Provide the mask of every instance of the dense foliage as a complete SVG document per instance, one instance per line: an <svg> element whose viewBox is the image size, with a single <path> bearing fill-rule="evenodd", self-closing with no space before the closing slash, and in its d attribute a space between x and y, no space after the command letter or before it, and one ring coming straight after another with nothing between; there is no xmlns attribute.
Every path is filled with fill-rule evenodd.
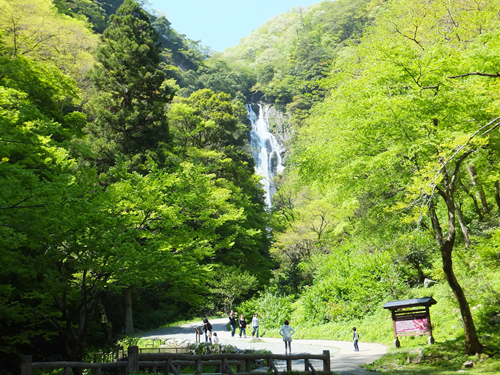
<svg viewBox="0 0 500 375"><path fill-rule="evenodd" d="M205 90L193 93L189 98L172 100L179 86L169 78L164 59L169 52L159 43L168 36L156 32L160 18L152 17L133 0L126 0L113 14L105 15L97 2L58 2L37 0L21 2L0 2L0 262L2 266L0 273L0 360L5 371L16 372L22 354L33 354L36 361L51 358L82 360L93 347L113 345L113 338L123 329L132 333L135 327L147 328L183 316L209 313L221 307L219 295L229 307L243 295L250 295L270 277L268 219L263 197L246 144L243 105L226 94ZM226 294L227 279L243 273L248 281L246 286ZM102 21L107 26L100 39L90 31L103 29Z"/></svg>
<svg viewBox="0 0 500 375"><path fill-rule="evenodd" d="M454 334L465 337L465 352L475 354L483 349L476 329L498 312L498 308L471 311L470 305L498 306L495 290L476 271L478 245L495 248L494 235L499 229L498 134L499 119L498 2L413 2L399 0L363 2L353 13L347 12L344 16L362 15L347 40L341 41L327 55L327 76L316 83L307 82L307 88L318 86L318 91L308 93L309 107L295 106L291 100L297 96L272 96L263 74L256 87L264 93L264 99L286 104L295 135L291 140L286 175L280 178L281 187L275 199L273 225L275 237L272 252L281 265L270 285L270 291L276 295L297 294L293 313L298 324L336 324L345 327L345 323L375 316L385 301L421 296L412 288L422 286L425 278L446 283L452 292L445 298L458 307L433 321L438 327L446 319L459 317L463 324ZM278 66L296 66L301 37L299 32L285 57L276 58L264 72L270 73ZM493 251L489 272L498 272L498 253ZM322 3L318 7L340 7L346 3L339 1L334 3ZM292 68L288 75L279 77L280 84L292 79ZM316 8L310 7L302 18L306 21ZM420 292L430 296L438 292L436 288ZM274 29L271 21L261 32ZM275 49L284 48L277 37ZM473 286L475 282L481 284L483 293ZM320 35L323 39L331 37L326 31ZM306 56L315 56L316 48ZM329 17L327 12L316 17ZM324 27L319 23L311 29Z"/></svg>
<svg viewBox="0 0 500 375"><path fill-rule="evenodd" d="M500 46L499 1L336 0L295 9L271 19L237 45L218 55L173 29L168 19L134 0L98 1L0 0L0 285L0 360L7 371L16 372L22 354L34 354L36 361L51 358L80 360L94 347L111 346L121 330L147 329L176 319L235 309L249 317L259 311L264 335L272 335L285 318L302 327L297 336L345 339L353 324L359 327L364 339L389 343L392 337L389 316L381 307L388 300L433 296L439 303L432 308L435 339L464 341L466 353L491 353L500 331L490 318L500 313L500 252L499 96ZM272 127L286 142L286 171L274 181L279 188L268 213L248 145L244 102L262 101L284 113ZM432 287L422 290L426 278Z"/></svg>

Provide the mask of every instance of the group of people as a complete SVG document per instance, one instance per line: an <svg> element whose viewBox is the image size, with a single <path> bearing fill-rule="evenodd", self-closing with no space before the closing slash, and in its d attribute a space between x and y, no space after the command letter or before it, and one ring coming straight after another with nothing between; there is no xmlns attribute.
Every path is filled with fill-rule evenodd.
<svg viewBox="0 0 500 375"><path fill-rule="evenodd" d="M219 339L216 332L212 332L212 328L213 328L211 324L206 316L204 316L203 321L203 330L205 334L205 342L209 342L214 344L219 344ZM213 338L213 342L212 343L212 338Z"/></svg>
<svg viewBox="0 0 500 375"><path fill-rule="evenodd" d="M279 331L279 333L283 338L285 346L285 354L291 354L291 350L292 335L296 332L293 328L289 326L289 321L285 320L283 327ZM212 332L212 326L205 315L203 319L203 330L205 333L205 342L209 342L215 344L219 344L219 339L216 332ZM242 338L242 336L246 339L246 331L247 323L242 313L238 321L239 331L239 337ZM252 337L256 337L259 338L259 322L258 313L255 313L251 323L252 325ZM231 337L234 337L236 328L236 318L237 314L231 310L229 317L229 322L231 329ZM359 348L358 344L359 338L359 334L356 329L356 327L353 327L353 337L354 351L359 352Z"/></svg>
<svg viewBox="0 0 500 375"><path fill-rule="evenodd" d="M245 319L243 314L241 314L238 321L239 333L239 337L242 338L242 336L246 339L246 331L247 323ZM255 313L253 318L251 322L252 326L252 337L256 337L259 338L259 322L258 313ZM237 314L231 310L229 317L229 322L231 329L231 337L234 337L236 329L236 318Z"/></svg>
<svg viewBox="0 0 500 375"><path fill-rule="evenodd" d="M216 332L212 332L213 327L206 316L204 316L203 321L203 326L202 328L205 334L205 342L209 342L214 344L218 344L219 340ZM246 331L247 323L245 319L243 314L241 314L238 322L239 330L239 337L242 338L242 336L246 339ZM251 322L252 326L252 337L256 337L259 338L259 324L258 313L255 313L253 318ZM236 319L237 313L231 311L229 317L229 321L231 329L231 336L234 337L236 328Z"/></svg>

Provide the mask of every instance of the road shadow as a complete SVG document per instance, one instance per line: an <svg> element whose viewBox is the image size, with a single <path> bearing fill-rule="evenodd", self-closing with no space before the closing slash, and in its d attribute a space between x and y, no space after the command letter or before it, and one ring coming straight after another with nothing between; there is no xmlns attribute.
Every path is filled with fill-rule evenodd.
<svg viewBox="0 0 500 375"><path fill-rule="evenodd" d="M186 324L181 326L161 328L156 330L141 334L140 336L146 338L151 338L155 336L167 336L176 335L188 337L195 335L195 327L202 329L203 323L201 319L199 323ZM213 321L209 321L212 325L212 332L221 333L223 336L230 335L230 333L227 328L228 319L223 318L221 319L216 319Z"/></svg>
<svg viewBox="0 0 500 375"><path fill-rule="evenodd" d="M195 334L194 327L202 327L202 324L193 324L189 325L186 325L174 327L170 327L162 328L139 335L145 337L152 337L156 335L160 336L169 335L186 335L186 336Z"/></svg>

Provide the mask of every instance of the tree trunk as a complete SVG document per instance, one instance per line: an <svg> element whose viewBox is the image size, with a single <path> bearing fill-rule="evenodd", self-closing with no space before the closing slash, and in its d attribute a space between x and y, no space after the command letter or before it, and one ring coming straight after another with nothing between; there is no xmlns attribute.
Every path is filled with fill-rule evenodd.
<svg viewBox="0 0 500 375"><path fill-rule="evenodd" d="M461 312L465 338L465 352L470 355L481 353L482 349L482 345L479 341L468 302L462 289L458 281L455 276L453 269L452 254L456 236L455 221L456 207L456 203L453 197L453 192L454 186L453 181L459 171L457 166L455 175L450 178L451 183L445 180L445 191L440 191L440 195L445 199L448 211L448 234L446 239L440 248L445 276L457 300Z"/></svg>
<svg viewBox="0 0 500 375"><path fill-rule="evenodd" d="M417 261L419 260L415 260L415 262L413 262L413 264L416 269L418 273L419 281L419 283L423 283L425 280L425 275L419 262Z"/></svg>
<svg viewBox="0 0 500 375"><path fill-rule="evenodd" d="M457 300L461 312L465 338L465 352L470 355L481 353L482 349L482 346L479 341L468 302L463 291L454 274L452 264L452 259L453 241L446 240L441 249L443 268L446 278Z"/></svg>
<svg viewBox="0 0 500 375"><path fill-rule="evenodd" d="M474 186L477 190L482 204L482 208L483 212L485 215L489 213L489 211L486 198L484 191L482 187L477 181L477 173L476 173L474 165L471 165L467 164L467 168L471 179Z"/></svg>
<svg viewBox="0 0 500 375"><path fill-rule="evenodd" d="M497 206L497 207L500 213L500 183L497 179L494 184L495 188L495 198Z"/></svg>
<svg viewBox="0 0 500 375"><path fill-rule="evenodd" d="M108 320L105 308L100 298L99 298L98 302L98 306L101 316L101 323L104 324L106 331L107 342L108 344L112 344L113 340L112 339L112 325L110 321Z"/></svg>
<svg viewBox="0 0 500 375"><path fill-rule="evenodd" d="M75 314L70 314L68 310L67 296L66 293L59 294L54 295L56 305L61 312L64 323L64 329L60 324L56 324L59 328L60 338L64 348L65 358L72 362L82 362L85 352L85 339L90 324L96 311L99 294L97 290L92 291L87 288L87 272L83 272L82 283L80 290L81 301ZM73 375L82 375L84 369L80 368L72 368ZM74 321L76 316L78 316L78 322Z"/></svg>
<svg viewBox="0 0 500 375"><path fill-rule="evenodd" d="M460 184L462 188L466 193L469 197L470 196L474 203L475 208L476 212L478 215L480 220L483 221L484 219L483 213L482 212L478 204L477 199L473 193L461 182L460 183Z"/></svg>
<svg viewBox="0 0 500 375"><path fill-rule="evenodd" d="M124 302L125 314L125 333L128 334L133 334L134 332L133 322L132 307L132 299L131 290L129 289L123 289Z"/></svg>
<svg viewBox="0 0 500 375"><path fill-rule="evenodd" d="M464 237L465 247L469 248L471 243L469 234L469 230L465 223L461 210L459 206L454 199L455 211L456 209L456 215Z"/></svg>
<svg viewBox="0 0 500 375"><path fill-rule="evenodd" d="M433 229L435 238L438 246L441 247L443 243L443 236L442 229L441 227L435 211L435 202L431 201L429 208L429 215L431 219Z"/></svg>

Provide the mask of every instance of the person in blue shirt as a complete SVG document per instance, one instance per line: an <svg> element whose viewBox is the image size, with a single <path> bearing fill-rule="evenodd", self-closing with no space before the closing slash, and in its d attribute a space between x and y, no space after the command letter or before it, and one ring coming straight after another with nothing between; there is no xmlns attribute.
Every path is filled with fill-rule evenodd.
<svg viewBox="0 0 500 375"><path fill-rule="evenodd" d="M354 351L359 352L358 342L359 338L359 335L356 329L356 327L353 327L353 337Z"/></svg>
<svg viewBox="0 0 500 375"><path fill-rule="evenodd" d="M289 352L290 355L291 353L291 349L292 335L296 332L293 328L289 326L289 321L285 319L284 326L280 329L279 333L282 337L283 335L283 340L285 344L285 354L287 354L287 349Z"/></svg>
<svg viewBox="0 0 500 375"><path fill-rule="evenodd" d="M255 313L253 318L252 319L252 336L253 338L256 333L256 337L259 338L259 324L258 313Z"/></svg>

